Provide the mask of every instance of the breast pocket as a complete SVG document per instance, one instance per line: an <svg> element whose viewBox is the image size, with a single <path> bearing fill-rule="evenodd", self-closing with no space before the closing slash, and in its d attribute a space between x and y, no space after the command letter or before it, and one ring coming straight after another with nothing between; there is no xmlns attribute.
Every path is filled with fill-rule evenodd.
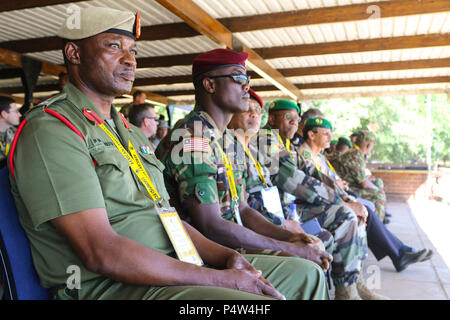
<svg viewBox="0 0 450 320"><path fill-rule="evenodd" d="M136 182L130 169L128 163L116 149L104 146L98 147L98 146L89 150L91 156L94 162L95 168L105 199L110 200L109 202L112 206L116 202L119 197L121 200L128 199L132 199L134 193L137 187Z"/></svg>

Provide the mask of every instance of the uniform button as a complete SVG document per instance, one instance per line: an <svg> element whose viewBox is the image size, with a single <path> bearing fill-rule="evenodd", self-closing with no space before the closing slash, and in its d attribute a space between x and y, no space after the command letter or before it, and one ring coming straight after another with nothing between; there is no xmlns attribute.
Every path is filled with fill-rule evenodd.
<svg viewBox="0 0 450 320"><path fill-rule="evenodd" d="M200 190L199 193L200 196L204 196L205 192L202 190Z"/></svg>

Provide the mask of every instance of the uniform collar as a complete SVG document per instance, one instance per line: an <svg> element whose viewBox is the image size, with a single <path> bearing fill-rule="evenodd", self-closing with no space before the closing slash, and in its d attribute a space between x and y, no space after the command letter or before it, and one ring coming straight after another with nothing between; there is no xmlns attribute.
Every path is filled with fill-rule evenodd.
<svg viewBox="0 0 450 320"><path fill-rule="evenodd" d="M200 116L204 118L206 122L212 126L213 136L217 139L221 137L222 135L215 122L211 116L205 111L200 107L196 107L196 111ZM225 131L223 134L223 135L227 134L228 130L229 129L225 129Z"/></svg>
<svg viewBox="0 0 450 320"><path fill-rule="evenodd" d="M67 94L67 99L73 103L77 109L81 111L85 108L89 110L93 110L96 114L104 120L107 120L103 114L87 96L74 85L70 81L63 87L63 93ZM119 117L118 112L111 104L111 118Z"/></svg>
<svg viewBox="0 0 450 320"><path fill-rule="evenodd" d="M102 120L106 120L105 116L100 111L90 99L74 85L69 82L63 87L63 93L67 94L67 99L72 102L73 105L83 113L84 108L85 109L94 111ZM126 133L125 125L120 116L118 111L111 104L111 119L113 119L120 136L123 137L129 137Z"/></svg>

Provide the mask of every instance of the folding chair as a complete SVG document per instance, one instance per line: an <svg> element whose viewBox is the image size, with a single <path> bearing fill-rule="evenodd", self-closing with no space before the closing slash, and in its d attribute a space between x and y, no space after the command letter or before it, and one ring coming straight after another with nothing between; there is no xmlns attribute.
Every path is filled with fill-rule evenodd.
<svg viewBox="0 0 450 320"><path fill-rule="evenodd" d="M24 231L20 224L12 195L10 191L9 174L8 168L6 167L0 169L0 273L4 290L4 299L11 300L45 300L52 299L49 291L41 286L36 272L33 265L29 243Z"/></svg>

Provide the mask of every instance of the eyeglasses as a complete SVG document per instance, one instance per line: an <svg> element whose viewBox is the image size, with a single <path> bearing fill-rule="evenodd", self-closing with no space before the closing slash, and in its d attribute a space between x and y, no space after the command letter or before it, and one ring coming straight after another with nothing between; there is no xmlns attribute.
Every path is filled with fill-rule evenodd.
<svg viewBox="0 0 450 320"><path fill-rule="evenodd" d="M262 113L262 109L261 107L258 107L254 108L249 108L247 112L250 113L254 113L258 115L260 115Z"/></svg>
<svg viewBox="0 0 450 320"><path fill-rule="evenodd" d="M207 76L207 78L212 78L210 79L218 78L227 77L231 78L237 83L243 86L244 85L249 84L251 77L244 74L227 74L229 75L225 75Z"/></svg>
<svg viewBox="0 0 450 320"><path fill-rule="evenodd" d="M293 120L298 123L302 120L301 119L300 117L296 117L288 113L286 113L285 115L284 113L284 118L289 121L292 121Z"/></svg>
<svg viewBox="0 0 450 320"><path fill-rule="evenodd" d="M159 121L159 117L144 117L147 119L151 119L157 122Z"/></svg>

